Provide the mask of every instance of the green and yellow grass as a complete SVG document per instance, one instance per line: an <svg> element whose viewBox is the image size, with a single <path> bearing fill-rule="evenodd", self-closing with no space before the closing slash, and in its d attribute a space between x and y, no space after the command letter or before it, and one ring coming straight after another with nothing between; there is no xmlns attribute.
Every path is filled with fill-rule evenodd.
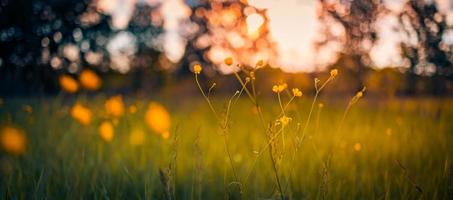
<svg viewBox="0 0 453 200"><path fill-rule="evenodd" d="M90 125L84 126L73 120L69 113L75 99L64 97L41 99L5 99L0 107L0 121L3 126L15 126L23 130L27 138L26 151L21 155L11 155L1 150L0 165L0 193L3 199L165 199L220 199L227 198L260 199L281 198L280 191L289 199L448 199L452 197L453 171L452 159L453 155L453 101L446 99L396 99L385 101L362 99L352 107L341 126L340 124L347 101L330 100L320 95L318 102L323 102L323 108L315 105L311 121L303 138L301 132L305 122L313 99L304 97L291 103L286 112L292 119L281 134L273 140L275 165L282 191L276 181L275 170L267 147L270 141L262 126L256 109L247 97L243 96L231 106L227 132L223 131L203 98L190 98L180 101L173 99L159 99L171 113L170 139L166 139L149 131L144 120L148 99L125 98L125 105L136 105L137 113L126 112L116 123L114 136L112 142L106 142L99 136L98 127L105 117L100 114L95 114ZM264 121L273 123L281 111L276 98L261 100ZM92 98L79 97L78 101L87 104L93 113L103 113L105 97L100 95ZM221 114L227 107L229 97L212 99L213 105ZM301 146L295 155L294 147L299 141ZM225 140L231 157L231 162L225 150Z"/></svg>

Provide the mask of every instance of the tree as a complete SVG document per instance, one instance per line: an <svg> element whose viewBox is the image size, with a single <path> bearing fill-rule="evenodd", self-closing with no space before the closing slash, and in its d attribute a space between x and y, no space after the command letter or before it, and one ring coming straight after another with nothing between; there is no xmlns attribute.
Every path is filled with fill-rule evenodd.
<svg viewBox="0 0 453 200"><path fill-rule="evenodd" d="M190 72L188 67L197 62L205 66L212 66L205 71L212 72L217 71L224 71L226 68L223 64L224 57L232 56L237 63L253 66L259 59L270 60L276 56L275 46L269 36L268 21L264 10L260 10L248 5L242 1L237 0L225 1L216 0L212 1L204 0L199 0L194 4L190 18L195 31L189 35L183 63L183 68L180 73L184 74Z"/></svg>
<svg viewBox="0 0 453 200"><path fill-rule="evenodd" d="M319 0L320 9L318 14L320 21L324 24L323 29L323 36L317 43L319 49L327 47L333 43L337 43L341 45L342 49L336 67L341 67L344 72L351 73L358 80L355 80L357 88L361 88L363 84L365 75L366 68L372 65L370 57L370 51L375 44L378 38L376 27L377 20L381 14L385 12L385 8L381 0ZM343 34L340 35L336 33L339 26Z"/></svg>
<svg viewBox="0 0 453 200"><path fill-rule="evenodd" d="M110 40L122 31L131 33L135 39L134 46L137 50L131 53L135 55L126 55L128 60L127 67L133 67L139 69L153 66L161 53L152 41L163 31L161 27L152 23L151 15L156 9L144 3L137 3L131 20L125 30L119 30L112 27L112 17L97 8L97 1L89 0L68 0L64 1L52 0L33 0L29 1L19 0L2 0L0 6L0 93L10 95L14 94L47 93L54 93L58 91L57 76L62 73L69 73L76 74L86 67L91 68L99 72L108 72L115 63L116 55L111 55L108 46ZM22 14L27 13L31 15Z"/></svg>
<svg viewBox="0 0 453 200"><path fill-rule="evenodd" d="M435 1L415 0L408 0L405 4L402 11L399 15L400 29L406 39L401 42L402 56L407 60L409 65L407 82L408 88L407 93L414 93L417 80L417 75L422 73L432 76L431 90L433 94L438 95L445 94L446 90L446 79L453 80L452 44L446 44L443 38L452 27L448 26L445 14L440 12Z"/></svg>

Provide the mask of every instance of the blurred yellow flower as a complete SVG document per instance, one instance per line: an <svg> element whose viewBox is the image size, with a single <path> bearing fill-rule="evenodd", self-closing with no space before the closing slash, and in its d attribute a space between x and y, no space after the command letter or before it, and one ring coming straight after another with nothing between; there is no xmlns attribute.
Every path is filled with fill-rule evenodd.
<svg viewBox="0 0 453 200"><path fill-rule="evenodd" d="M229 66L231 66L233 63L233 58L232 57L228 57L224 59L224 63Z"/></svg>
<svg viewBox="0 0 453 200"><path fill-rule="evenodd" d="M165 107L160 104L155 102L151 102L149 105L147 110L145 114L145 121L149 128L154 132L160 134L167 134L168 131L169 133L170 124L171 122L170 115L166 109L165 108Z"/></svg>
<svg viewBox="0 0 453 200"><path fill-rule="evenodd" d="M161 136L163 139L169 139L170 135L169 131L162 133Z"/></svg>
<svg viewBox="0 0 453 200"><path fill-rule="evenodd" d="M129 137L129 143L133 146L138 146L143 145L144 141L145 143L145 138L146 136L143 130L139 129L133 129Z"/></svg>
<svg viewBox="0 0 453 200"><path fill-rule="evenodd" d="M202 68L200 64L195 64L193 67L194 73L196 74L200 74L202 70Z"/></svg>
<svg viewBox="0 0 453 200"><path fill-rule="evenodd" d="M280 122L282 126L287 126L292 119L286 116L282 116L279 120L278 118L278 122Z"/></svg>
<svg viewBox="0 0 453 200"><path fill-rule="evenodd" d="M293 88L292 91L294 96L297 97L301 97L303 95L302 91L301 91L297 88Z"/></svg>
<svg viewBox="0 0 453 200"><path fill-rule="evenodd" d="M338 74L338 70L336 69L332 69L330 72L330 76L332 77L336 77Z"/></svg>
<svg viewBox="0 0 453 200"><path fill-rule="evenodd" d="M324 104L323 103L319 103L318 106L319 108L323 108L324 106Z"/></svg>
<svg viewBox="0 0 453 200"><path fill-rule="evenodd" d="M107 121L105 121L101 123L99 127L99 133L102 139L107 142L111 142L113 138L114 134L114 129L113 125L109 122Z"/></svg>
<svg viewBox="0 0 453 200"><path fill-rule="evenodd" d="M81 124L84 125L89 125L91 122L92 118L92 114L89 108L85 107L82 105L78 103L76 103L71 109L70 113L73 118Z"/></svg>
<svg viewBox="0 0 453 200"><path fill-rule="evenodd" d="M286 83L282 83L284 84L275 85L272 87L272 91L276 93L279 93L283 91L287 88L287 84Z"/></svg>
<svg viewBox="0 0 453 200"><path fill-rule="evenodd" d="M132 113L132 114L137 112L137 107L135 105L131 105L130 107L129 105L129 112Z"/></svg>
<svg viewBox="0 0 453 200"><path fill-rule="evenodd" d="M355 143L353 149L354 147L355 152L356 150L357 152L361 150L361 144L359 143Z"/></svg>
<svg viewBox="0 0 453 200"><path fill-rule="evenodd" d="M88 69L84 69L80 74L79 79L81 86L88 90L94 91L99 89L101 86L102 82L98 75L93 71Z"/></svg>
<svg viewBox="0 0 453 200"><path fill-rule="evenodd" d="M0 131L0 139L1 145L5 152L15 155L21 155L25 153L26 147L27 139L23 131L23 130L10 126L5 126L7 127L3 127Z"/></svg>
<svg viewBox="0 0 453 200"><path fill-rule="evenodd" d="M68 93L74 93L78 91L79 87L79 86L76 80L70 76L68 75L63 75L59 77L59 83L61 88Z"/></svg>
<svg viewBox="0 0 453 200"><path fill-rule="evenodd" d="M360 91L355 95L359 98L363 96L363 92L361 91Z"/></svg>
<svg viewBox="0 0 453 200"><path fill-rule="evenodd" d="M105 101L105 107L107 114L111 115L111 116L119 118L120 117L124 114L125 107L123 101L123 99L121 95L119 95L111 97Z"/></svg>

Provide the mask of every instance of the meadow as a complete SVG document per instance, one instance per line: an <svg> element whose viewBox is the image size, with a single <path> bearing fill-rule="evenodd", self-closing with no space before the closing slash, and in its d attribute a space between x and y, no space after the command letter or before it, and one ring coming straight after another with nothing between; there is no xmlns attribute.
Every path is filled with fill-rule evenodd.
<svg viewBox="0 0 453 200"><path fill-rule="evenodd" d="M17 154L1 152L1 175L0 193L3 199L215 199L278 199L282 197L292 199L448 199L452 197L453 169L452 163L453 153L453 103L452 99L408 98L396 98L388 100L361 99L353 105L342 121L348 100L333 100L321 95L315 104L311 119L305 131L303 129L314 98L305 96L295 100L287 107L285 115L292 117L283 130L273 138L263 128L257 110L245 95L229 103L230 97L211 97L212 104L215 109L228 111L229 118L227 128L220 126L204 99L192 97L181 100L164 97L155 99L124 97L125 110L121 117L112 119L114 134L109 140L99 134L99 125L108 118L104 105L108 96L104 95L70 97L62 95L48 98L4 98L0 107L0 119L2 126L12 126L22 130L26 138L26 150ZM145 117L150 100L165 107L172 118L168 135L157 134L149 130ZM90 124L85 126L71 117L71 108L76 101L86 105L94 113ZM265 121L272 121L282 112L275 97L261 100L262 114ZM278 183L274 173L278 173ZM285 96L282 101L290 99Z"/></svg>

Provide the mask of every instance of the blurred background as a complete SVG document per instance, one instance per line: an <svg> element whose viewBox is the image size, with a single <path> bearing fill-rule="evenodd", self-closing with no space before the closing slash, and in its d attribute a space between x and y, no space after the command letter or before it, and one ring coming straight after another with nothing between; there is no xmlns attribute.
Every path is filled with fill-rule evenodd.
<svg viewBox="0 0 453 200"><path fill-rule="evenodd" d="M453 93L453 1L449 0L213 0L10 0L0 0L0 96L56 95L61 91L59 78L63 75L77 79L84 70L89 70L101 78L102 86L97 90L108 93L136 94L145 96L163 92L183 94L194 90L191 69L193 65L199 63L204 67L204 81L216 80L220 86L220 91L229 89L238 84L227 75L234 69L223 64L224 57L233 57L235 63L252 67L262 59L267 67L259 72L265 74L259 84L267 90L278 81L285 80L306 90L312 87L313 77L332 68L338 68L341 74L332 93L356 91L366 85L370 95L388 97L414 95L432 95L441 96Z"/></svg>

